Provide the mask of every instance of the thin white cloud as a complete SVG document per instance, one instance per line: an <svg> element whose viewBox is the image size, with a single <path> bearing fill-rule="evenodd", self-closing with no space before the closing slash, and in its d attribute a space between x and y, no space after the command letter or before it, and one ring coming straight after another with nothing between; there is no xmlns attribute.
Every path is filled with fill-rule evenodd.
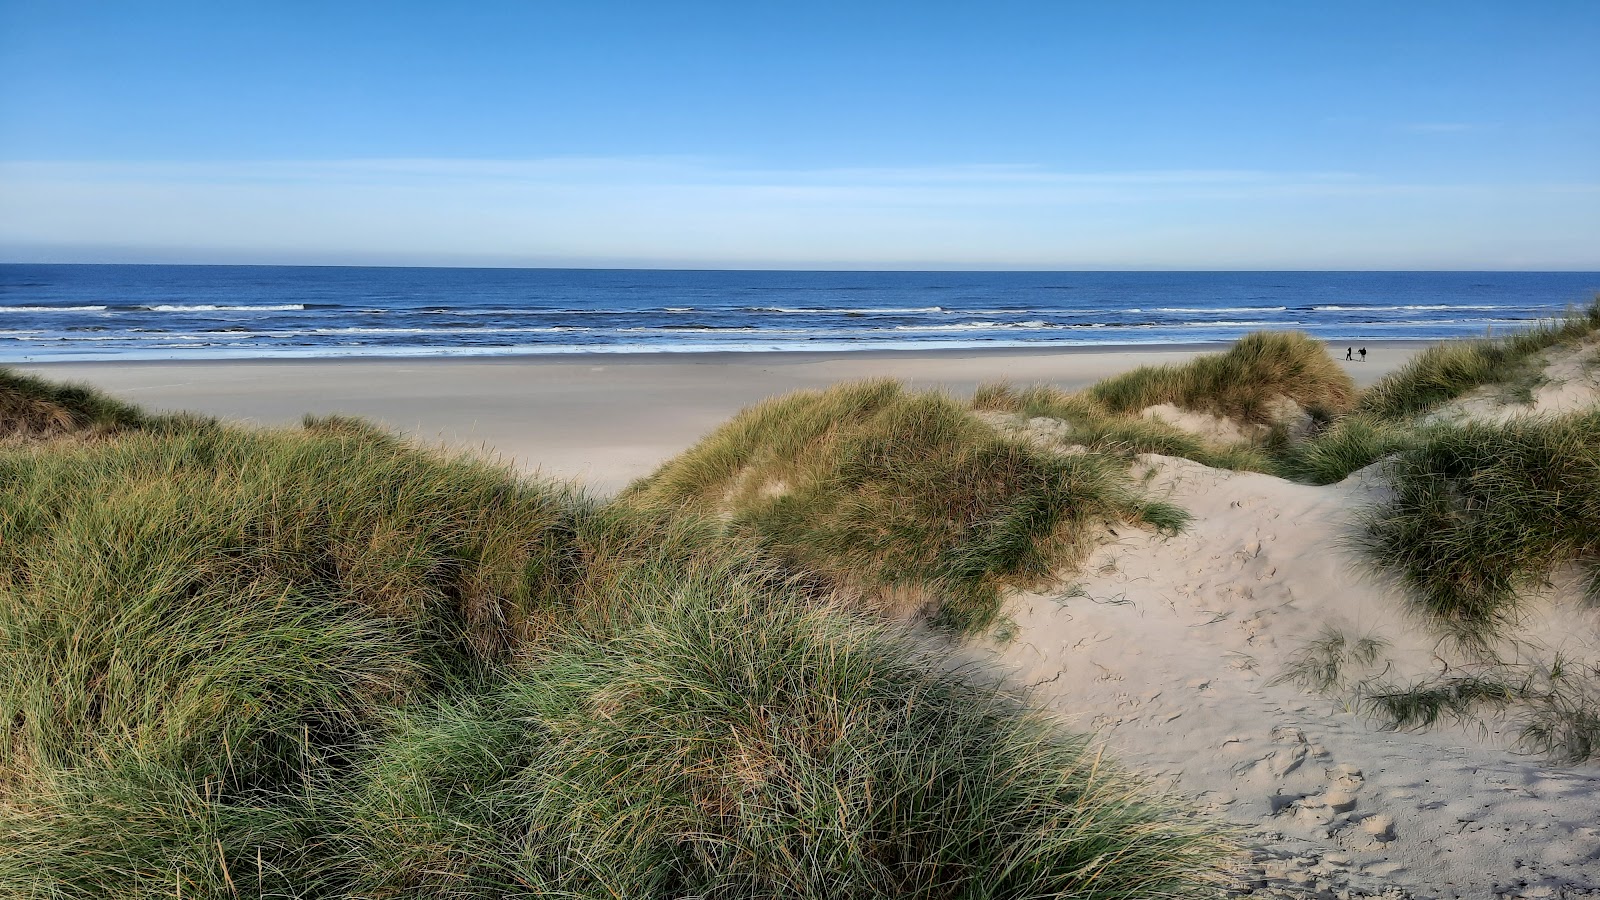
<svg viewBox="0 0 1600 900"><path fill-rule="evenodd" d="M1593 185L1394 183L1345 172L1280 173L1243 170L1072 172L1019 164L869 168L781 169L737 166L701 158L559 159L524 160L395 159L308 161L157 163L0 162L0 258L79 258L85 261L191 258L204 261L686 265L1058 267L1474 267L1498 265L1495 245L1524 257L1532 246L1549 267L1600 267L1594 235L1600 232Z"/></svg>

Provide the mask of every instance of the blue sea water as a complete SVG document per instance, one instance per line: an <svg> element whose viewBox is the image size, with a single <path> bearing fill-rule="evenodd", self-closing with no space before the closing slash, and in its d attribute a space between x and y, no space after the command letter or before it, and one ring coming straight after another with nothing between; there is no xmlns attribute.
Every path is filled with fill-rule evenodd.
<svg viewBox="0 0 1600 900"><path fill-rule="evenodd" d="M1258 329L1299 329L1340 344L1384 340L1432 340L1516 329L1591 301L1600 289L1600 273L1476 272L841 272L0 264L0 361L178 359L558 353L1041 347L1224 342Z"/></svg>

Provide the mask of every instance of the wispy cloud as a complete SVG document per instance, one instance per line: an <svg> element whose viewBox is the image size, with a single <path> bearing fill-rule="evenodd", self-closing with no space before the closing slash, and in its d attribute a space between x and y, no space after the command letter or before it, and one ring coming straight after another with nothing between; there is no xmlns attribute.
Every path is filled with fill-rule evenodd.
<svg viewBox="0 0 1600 900"><path fill-rule="evenodd" d="M1076 172L1024 164L856 168L776 169L691 157L511 159L428 159L164 163L0 162L0 253L5 256L194 257L208 260L585 264L619 263L702 265L1240 267L1492 264L1484 248L1548 237L1542 247L1554 265L1597 264L1594 248L1573 238L1600 230L1590 185L1419 184L1390 182L1356 173L1211 170Z"/></svg>

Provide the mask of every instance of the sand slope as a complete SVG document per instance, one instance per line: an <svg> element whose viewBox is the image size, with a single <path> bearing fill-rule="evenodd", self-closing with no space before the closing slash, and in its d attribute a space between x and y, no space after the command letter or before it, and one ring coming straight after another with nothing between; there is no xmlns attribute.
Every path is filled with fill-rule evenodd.
<svg viewBox="0 0 1600 900"><path fill-rule="evenodd" d="M1268 896L1507 897L1600 897L1600 766L1560 766L1519 751L1515 720L1459 722L1421 734L1386 731L1358 709L1359 691L1378 681L1401 684L1470 668L1475 658L1409 610L1403 590L1377 575L1351 546L1359 515L1385 499L1381 463L1327 488L1294 484L1269 476L1212 469L1187 460L1145 455L1138 464L1155 491L1192 511L1194 522L1172 539L1127 529L1111 536L1063 591L1011 598L1008 625L978 651L1074 727L1095 731L1120 759L1155 775L1211 813L1246 830L1254 849L1243 867L1248 891ZM1504 422L1523 415L1558 415L1600 406L1600 343L1592 341L1545 352L1519 395L1506 385L1489 385L1437 410L1427 420ZM1557 573L1523 619L1492 649L1502 660L1600 662L1600 611L1583 603L1576 572ZM1287 679L1308 647L1332 634L1379 640L1370 662L1350 662L1340 683L1325 693ZM1144 411L1218 444L1252 437L1235 423L1171 407ZM1062 450L1067 435L1052 421L1001 417L992 423Z"/></svg>
<svg viewBox="0 0 1600 900"><path fill-rule="evenodd" d="M1193 512L1193 526L1173 539L1125 530L1097 552L1067 591L1013 598L1014 639L988 642L984 651L1075 727L1096 730L1120 759L1170 780L1176 790L1253 833L1260 844L1249 880L1266 892L1336 896L1543 897L1600 896L1600 769L1552 766L1508 749L1510 729L1466 729L1420 734L1380 732L1366 717L1288 683L1273 684L1299 649L1327 626L1388 639L1383 661L1400 674L1421 674L1450 656L1424 624L1410 618L1396 590L1376 580L1344 545L1353 512L1374 502L1385 488L1368 472L1331 487L1298 486L1269 476L1218 471L1186 460L1149 456L1153 486ZM1568 597L1554 597L1519 637L1594 656L1600 642L1595 613Z"/></svg>
<svg viewBox="0 0 1600 900"><path fill-rule="evenodd" d="M1510 394L1504 385L1487 385L1441 408L1429 418L1434 421L1456 421L1505 422L1520 415L1535 414L1559 415L1584 410L1600 404L1600 340L1590 339L1574 346L1553 348L1539 355L1537 372L1524 385L1526 396Z"/></svg>

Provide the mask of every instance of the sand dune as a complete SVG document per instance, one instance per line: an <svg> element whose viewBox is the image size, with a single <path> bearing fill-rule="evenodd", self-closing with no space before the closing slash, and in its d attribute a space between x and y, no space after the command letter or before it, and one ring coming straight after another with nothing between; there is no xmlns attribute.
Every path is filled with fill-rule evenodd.
<svg viewBox="0 0 1600 900"><path fill-rule="evenodd" d="M1184 459L1146 455L1135 466L1156 493L1191 511L1191 526L1173 538L1121 527L1059 591L1010 597L1001 627L963 652L1002 671L1075 729L1094 731L1117 757L1246 832L1254 849L1242 863L1245 890L1264 897L1600 897L1600 769L1555 764L1521 751L1513 720L1473 721L1419 733L1388 731L1356 706L1356 685L1340 683L1324 694L1287 679L1310 646L1336 633L1350 644L1373 637L1370 658L1349 667L1347 681L1382 678L1398 683L1472 665L1472 657L1410 611L1400 587L1380 577L1349 547L1361 513L1383 500L1388 487L1374 466L1326 488L1212 468ZM55 369L51 377L86 377L135 401L272 421L309 410L354 412L452 443L481 441L520 460L539 460L608 492L687 446L739 407L765 396L854 377L889 375L961 392L984 380L1042 381L1072 388L1139 364L1189 358L1187 353L854 357L847 366L825 359L765 357L728 362L641 360L593 366L565 362L304 364ZM1520 395L1485 387L1438 412L1437 419L1503 421L1520 414L1569 412L1600 405L1600 347L1592 343L1547 355ZM1561 573L1496 649L1504 658L1600 660L1600 616L1582 603L1576 579ZM1260 436L1220 417L1165 406L1144 412L1219 442ZM1039 444L1061 444L1067 431L985 413L992 425L1030 428ZM1367 383L1410 356L1408 351L1378 365L1346 367Z"/></svg>
<svg viewBox="0 0 1600 900"><path fill-rule="evenodd" d="M1117 756L1169 782L1174 790L1251 833L1256 846L1246 882L1263 894L1297 896L1600 897L1600 772L1592 766L1560 766L1521 752L1512 721L1465 722L1421 733L1387 731L1356 707L1348 684L1323 696L1285 679L1312 643L1337 633L1348 642L1376 638L1371 661L1348 674L1402 683L1473 664L1473 654L1445 640L1409 609L1400 587L1376 575L1350 546L1358 515L1382 500L1388 490L1375 465L1338 484L1318 488L1157 455L1139 459L1156 492L1189 509L1195 520L1182 534L1169 538L1126 528L1111 536L1063 591L1012 597L1008 624L974 656L996 664L1074 727L1096 731ZM1558 575L1530 611L1494 648L1502 657L1600 662L1600 616L1583 601L1577 578ZM1527 403L1505 398L1503 389L1484 389L1448 407L1438 418L1503 421L1518 415L1568 412L1600 405L1600 369L1594 343L1550 354ZM1226 431L1209 418L1168 414L1162 417L1214 439Z"/></svg>
<svg viewBox="0 0 1600 900"><path fill-rule="evenodd" d="M1471 421L1505 422L1519 415L1569 413L1593 407L1600 402L1600 340L1590 339L1578 345L1542 354L1537 368L1520 385L1525 393L1518 395L1513 386L1491 385L1480 388L1440 409L1431 417L1437 421Z"/></svg>
<svg viewBox="0 0 1600 900"><path fill-rule="evenodd" d="M1362 714L1273 679L1286 670L1295 651L1328 627L1389 639L1385 657L1411 667L1432 663L1439 639L1405 614L1403 601L1389 585L1373 580L1342 545L1351 528L1350 515L1383 489L1369 476L1322 488L1291 484L1269 476L1224 472L1175 458L1145 457L1158 485L1195 514L1192 526L1174 539L1126 530L1099 550L1065 592L1015 597L1008 611L1017 626L1010 642L991 642L987 652L1073 726L1098 731L1118 757L1171 781L1175 789L1284 852L1258 852L1255 877L1268 883L1379 895L1395 886L1425 897L1585 896L1574 889L1600 891L1600 774L1591 768L1552 766L1509 750L1507 732L1465 729L1417 734L1380 731ZM1568 600L1536 630L1600 647L1595 616Z"/></svg>

